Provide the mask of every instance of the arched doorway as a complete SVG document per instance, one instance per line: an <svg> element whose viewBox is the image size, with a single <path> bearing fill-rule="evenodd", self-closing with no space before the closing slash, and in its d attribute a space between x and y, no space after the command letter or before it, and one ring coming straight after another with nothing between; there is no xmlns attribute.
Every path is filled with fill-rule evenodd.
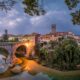
<svg viewBox="0 0 80 80"><path fill-rule="evenodd" d="M16 49L15 56L19 58L20 57L25 57L27 52L26 47L27 46L22 45L20 46Z"/></svg>

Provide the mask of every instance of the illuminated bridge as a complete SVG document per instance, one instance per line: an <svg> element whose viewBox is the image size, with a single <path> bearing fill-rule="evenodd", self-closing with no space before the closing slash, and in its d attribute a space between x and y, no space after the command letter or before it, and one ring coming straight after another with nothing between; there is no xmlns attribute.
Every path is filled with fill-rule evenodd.
<svg viewBox="0 0 80 80"><path fill-rule="evenodd" d="M20 42L22 41L16 42L0 42L0 50L3 49L7 51L8 53L8 57L9 55L11 59L12 59L16 57L15 54L17 51L18 53L18 49L21 47L25 48L24 49L24 50L23 52L23 50L19 52L22 52L23 53L24 51L25 55L27 57L29 57L32 53L33 52L35 51L35 42L31 40L26 40L28 41L24 41ZM1 53L0 52L0 54L1 54Z"/></svg>

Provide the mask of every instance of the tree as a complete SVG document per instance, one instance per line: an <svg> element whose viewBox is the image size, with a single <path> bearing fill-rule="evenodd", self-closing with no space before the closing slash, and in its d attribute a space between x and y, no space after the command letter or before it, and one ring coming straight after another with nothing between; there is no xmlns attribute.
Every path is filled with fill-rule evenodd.
<svg viewBox="0 0 80 80"><path fill-rule="evenodd" d="M24 10L24 12L32 16L37 15L44 15L45 14L45 10L39 5L40 1L39 3L40 0L23 0L23 2L21 2L25 5ZM14 5L16 3L18 3L16 2L20 0L0 0L0 8L1 10L5 10L7 13L8 10L12 10L11 9Z"/></svg>
<svg viewBox="0 0 80 80"><path fill-rule="evenodd" d="M80 25L80 7L78 10L77 7L79 3L80 5L80 0L65 0L65 2L67 5L69 9L70 10L71 10L72 21L74 25L75 24ZM75 10L75 11L72 10L76 9Z"/></svg>
<svg viewBox="0 0 80 80"><path fill-rule="evenodd" d="M24 4L27 6L24 8L25 12L32 16L37 15L43 15L47 12L46 11L42 6L41 7L39 3L41 2L39 1L41 1L42 4L43 0L28 0L24 0L23 3ZM72 12L71 13L73 25L74 24L80 25L80 10L76 10L73 12L73 9L77 7L77 6L80 2L80 0L64 0L70 11L71 9ZM46 1L45 0L45 2L46 2Z"/></svg>
<svg viewBox="0 0 80 80"><path fill-rule="evenodd" d="M41 0L24 0L23 3L23 5L24 3L26 7L24 8L25 12L26 13L27 13L32 16L37 15L44 15L45 14L45 10L41 7L40 8L39 1Z"/></svg>
<svg viewBox="0 0 80 80"><path fill-rule="evenodd" d="M51 46L51 48L55 48L55 46L59 43L56 41L50 41L49 43Z"/></svg>
<svg viewBox="0 0 80 80"><path fill-rule="evenodd" d="M46 11L42 5L39 4L44 2L42 1L44 0L23 0L23 2L21 2L25 5L24 10L24 12L32 16L36 15L39 16L39 15L43 15L47 12ZM66 4L71 12L72 20L73 24L75 24L80 25L80 9L79 9L76 7L80 4L80 0L64 0ZM0 8L1 10L5 10L6 11L11 10L11 9L18 0L0 0ZM46 2L46 0L44 1ZM47 3L45 3L45 4L46 4ZM44 5L44 4L43 3L43 5ZM74 9L75 9L75 10L74 11Z"/></svg>
<svg viewBox="0 0 80 80"><path fill-rule="evenodd" d="M58 67L62 70L63 69L71 70L75 69L76 65L79 64L80 64L79 60L80 60L79 58L80 52L78 45L75 40L69 39L64 39L62 42L62 44L60 44L56 47L55 51L56 57L57 55L56 59Z"/></svg>
<svg viewBox="0 0 80 80"><path fill-rule="evenodd" d="M16 0L0 0L0 8L1 10L5 10L7 12L8 10L12 10L11 9L14 5L16 2Z"/></svg>
<svg viewBox="0 0 80 80"><path fill-rule="evenodd" d="M45 65L49 67L53 67L53 59L55 58L54 49L54 48L57 44L57 42L55 41L51 41L49 42L38 43L37 46L37 54L40 64L41 62L44 66Z"/></svg>

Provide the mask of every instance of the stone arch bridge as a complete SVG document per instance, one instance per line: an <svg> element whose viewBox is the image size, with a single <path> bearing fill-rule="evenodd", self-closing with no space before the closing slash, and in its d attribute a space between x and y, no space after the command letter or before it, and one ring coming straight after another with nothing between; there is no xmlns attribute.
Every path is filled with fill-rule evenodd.
<svg viewBox="0 0 80 80"><path fill-rule="evenodd" d="M16 49L21 46L25 46L26 50L26 54L25 52L26 57L28 57L33 53L31 52L35 52L35 42L31 41L25 41L21 42L22 41L18 42L0 42L0 48L2 48L6 49L11 57L12 58L14 58L15 57Z"/></svg>

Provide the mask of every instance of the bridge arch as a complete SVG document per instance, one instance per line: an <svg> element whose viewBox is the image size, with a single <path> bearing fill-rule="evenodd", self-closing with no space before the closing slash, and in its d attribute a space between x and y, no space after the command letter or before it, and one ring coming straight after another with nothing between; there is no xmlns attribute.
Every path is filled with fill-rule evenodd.
<svg viewBox="0 0 80 80"><path fill-rule="evenodd" d="M16 57L15 54L18 50L19 53L21 47L23 47L25 53L26 52L25 54L27 55L27 46L24 44L22 44L18 43L20 44L15 44L13 47L13 57Z"/></svg>
<svg viewBox="0 0 80 80"><path fill-rule="evenodd" d="M21 45L17 47L14 54L16 57L22 56L26 56L27 54L27 49L25 45Z"/></svg>
<svg viewBox="0 0 80 80"><path fill-rule="evenodd" d="M9 56L9 52L6 48L2 47L0 47L0 54L5 56L7 58Z"/></svg>

